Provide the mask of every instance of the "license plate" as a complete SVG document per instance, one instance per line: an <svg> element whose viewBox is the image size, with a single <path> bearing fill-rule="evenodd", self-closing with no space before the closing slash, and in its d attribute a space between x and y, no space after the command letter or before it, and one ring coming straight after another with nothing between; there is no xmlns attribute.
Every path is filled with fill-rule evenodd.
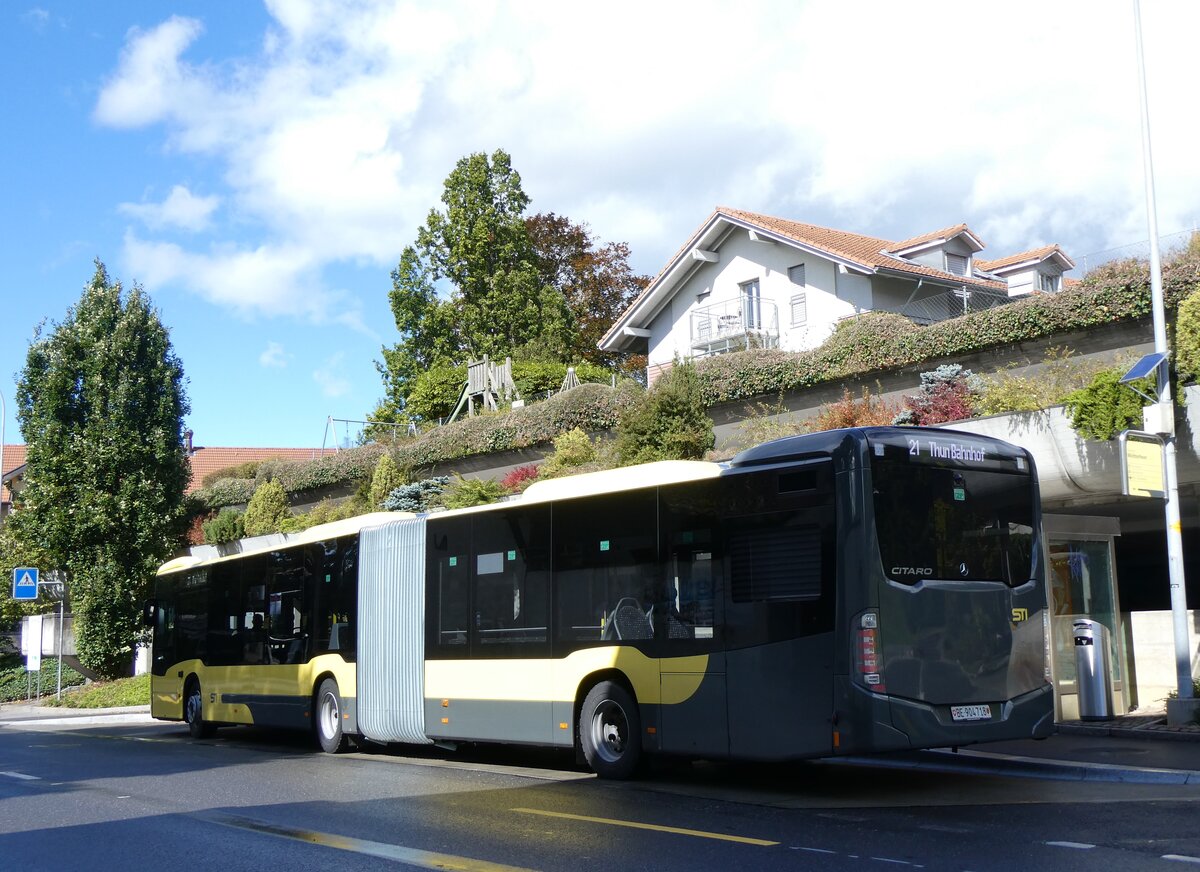
<svg viewBox="0 0 1200 872"><path fill-rule="evenodd" d="M987 720L991 718L991 710L989 705L961 705L959 706L951 706L951 715L953 720L960 721Z"/></svg>

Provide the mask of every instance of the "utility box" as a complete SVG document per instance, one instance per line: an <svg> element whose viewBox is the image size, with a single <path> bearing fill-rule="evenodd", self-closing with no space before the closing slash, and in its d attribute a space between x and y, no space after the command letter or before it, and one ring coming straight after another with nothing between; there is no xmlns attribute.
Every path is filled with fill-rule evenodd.
<svg viewBox="0 0 1200 872"><path fill-rule="evenodd" d="M1079 619L1072 623L1076 666L1076 678L1080 720L1099 720L1113 717L1109 632L1103 623L1089 619Z"/></svg>

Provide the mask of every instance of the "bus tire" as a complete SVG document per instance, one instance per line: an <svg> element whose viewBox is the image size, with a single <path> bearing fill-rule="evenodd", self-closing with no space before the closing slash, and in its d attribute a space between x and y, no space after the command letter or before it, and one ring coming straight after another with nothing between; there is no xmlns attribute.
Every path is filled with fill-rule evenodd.
<svg viewBox="0 0 1200 872"><path fill-rule="evenodd" d="M349 740L342 730L342 704L337 682L331 677L321 682L316 695L314 727L319 745L324 752L332 754L340 753L348 748Z"/></svg>
<svg viewBox="0 0 1200 872"><path fill-rule="evenodd" d="M641 731L640 716L635 699L621 684L611 681L601 681L590 690L583 703L580 716L580 744L587 763L599 777L609 779L628 779L635 772L641 757Z"/></svg>
<svg viewBox="0 0 1200 872"><path fill-rule="evenodd" d="M193 678L188 684L184 696L184 718L188 726L190 735L194 739L210 738L215 732L217 726L203 719L203 698L199 681Z"/></svg>

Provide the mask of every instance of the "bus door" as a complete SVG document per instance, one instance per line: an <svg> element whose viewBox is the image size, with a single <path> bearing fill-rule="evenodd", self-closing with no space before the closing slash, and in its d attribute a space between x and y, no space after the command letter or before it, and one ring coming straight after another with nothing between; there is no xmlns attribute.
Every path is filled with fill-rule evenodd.
<svg viewBox="0 0 1200 872"><path fill-rule="evenodd" d="M725 485L723 530L729 579L724 620L731 753L736 757L766 759L815 756L832 752L834 626L836 565L834 479L831 460L796 462L721 478Z"/></svg>
<svg viewBox="0 0 1200 872"><path fill-rule="evenodd" d="M661 650L660 672L661 694L660 748L663 752L715 759L724 758L729 752L725 662L720 626L720 599L723 588L723 563L718 541L719 517L717 512L718 480L662 488L660 495L660 517L663 540L664 568L661 594L654 610L655 635Z"/></svg>

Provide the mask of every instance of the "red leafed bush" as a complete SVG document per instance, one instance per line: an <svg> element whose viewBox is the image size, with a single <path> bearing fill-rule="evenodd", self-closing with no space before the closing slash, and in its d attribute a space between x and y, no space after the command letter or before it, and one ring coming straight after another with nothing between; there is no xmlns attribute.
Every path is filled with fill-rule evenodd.
<svg viewBox="0 0 1200 872"><path fill-rule="evenodd" d="M504 490L510 493L516 493L521 492L538 477L538 467L534 463L516 467L511 470L501 479L500 483Z"/></svg>

